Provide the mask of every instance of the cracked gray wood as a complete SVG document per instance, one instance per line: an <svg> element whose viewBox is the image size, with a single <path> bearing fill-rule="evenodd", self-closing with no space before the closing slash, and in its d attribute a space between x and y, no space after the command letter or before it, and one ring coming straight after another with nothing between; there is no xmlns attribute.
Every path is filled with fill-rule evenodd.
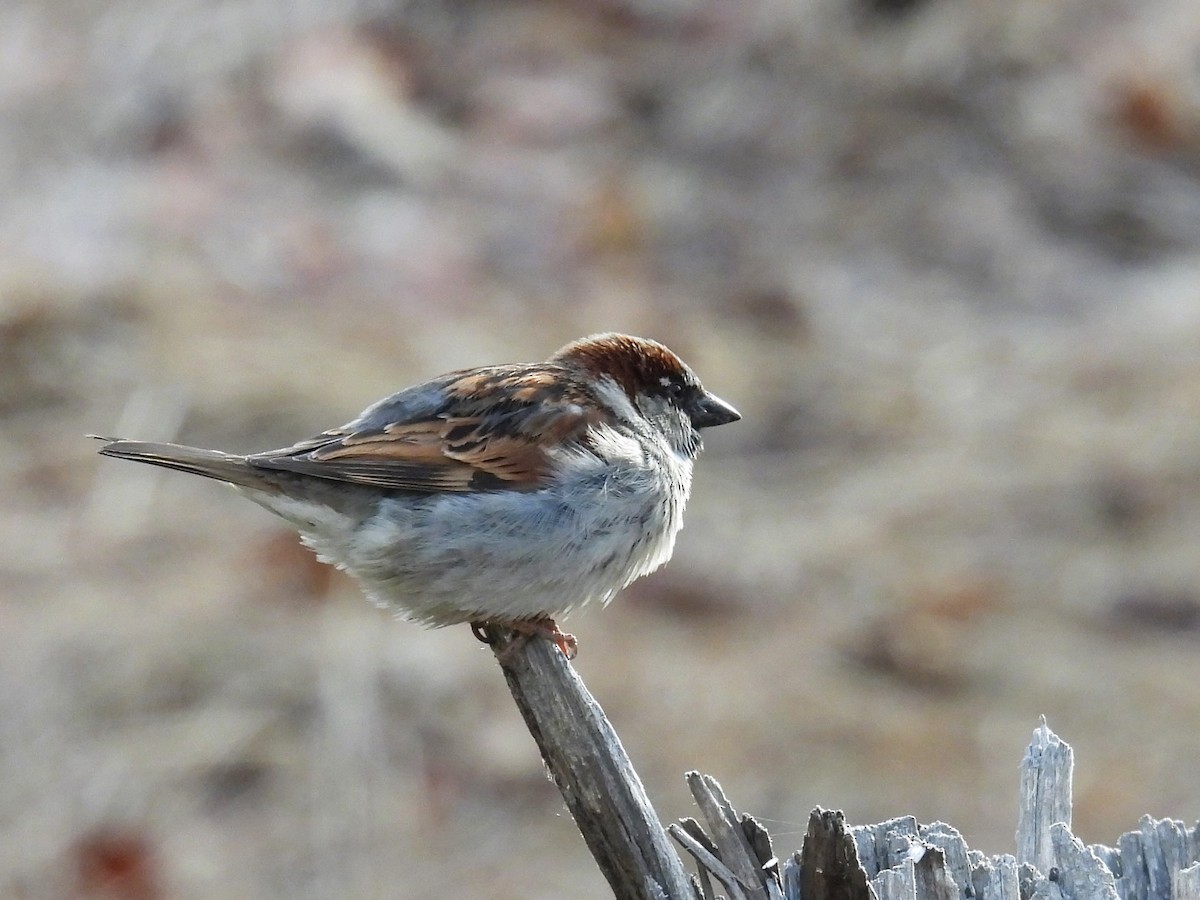
<svg viewBox="0 0 1200 900"><path fill-rule="evenodd" d="M732 900L1084 900L1200 900L1200 826L1143 816L1137 829L1120 836L1116 846L1085 845L1070 832L1073 752L1043 721L1034 732L1021 766L1016 855L988 856L968 848L959 831L939 821L922 827L909 815L875 825L847 827L841 812L813 809L802 848L780 867L765 828L751 816L737 814L714 778L691 771L686 777L707 828L691 818L669 829L698 864L699 882L688 877L613 729L568 662L554 645L489 628L487 632L512 694L588 846L618 900L715 900L714 879Z"/></svg>
<svg viewBox="0 0 1200 900"><path fill-rule="evenodd" d="M1035 866L1041 873L1047 873L1055 864L1051 827L1059 822L1071 827L1073 750L1049 729L1043 716L1041 725L1035 732L1021 765L1020 800L1017 834L1017 861Z"/></svg>

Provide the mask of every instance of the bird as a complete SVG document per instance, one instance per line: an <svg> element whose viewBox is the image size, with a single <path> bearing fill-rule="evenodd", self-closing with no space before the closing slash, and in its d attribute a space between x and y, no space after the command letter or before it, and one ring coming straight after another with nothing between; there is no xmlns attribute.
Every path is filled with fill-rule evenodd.
<svg viewBox="0 0 1200 900"><path fill-rule="evenodd" d="M737 409L704 388L692 369L661 342L612 331L571 341L543 362L463 368L404 389L373 404L348 423L282 449L241 455L183 445L99 437L101 455L174 469L224 482L290 524L320 559L350 573L371 601L407 619L432 627L468 623L482 640L489 625L552 640L569 660L577 652L577 638L561 630L555 620L586 604L607 604L624 587L670 560L691 488L693 464L702 447L700 430L739 421Z"/></svg>

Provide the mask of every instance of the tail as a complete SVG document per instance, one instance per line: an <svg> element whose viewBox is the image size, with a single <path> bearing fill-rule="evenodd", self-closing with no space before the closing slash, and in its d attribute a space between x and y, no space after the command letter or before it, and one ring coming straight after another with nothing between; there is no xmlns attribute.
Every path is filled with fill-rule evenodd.
<svg viewBox="0 0 1200 900"><path fill-rule="evenodd" d="M262 474L249 464L244 456L238 456L217 451L167 443L132 441L88 435L93 438L108 442L98 451L101 455L137 461L199 475L235 485L260 489L268 489L272 486L263 478Z"/></svg>

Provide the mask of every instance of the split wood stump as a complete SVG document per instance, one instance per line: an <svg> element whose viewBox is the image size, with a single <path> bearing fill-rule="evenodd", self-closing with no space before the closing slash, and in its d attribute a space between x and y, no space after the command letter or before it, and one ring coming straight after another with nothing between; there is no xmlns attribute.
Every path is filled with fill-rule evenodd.
<svg viewBox="0 0 1200 900"><path fill-rule="evenodd" d="M841 812L813 809L801 849L780 862L765 828L751 816L736 813L714 778L692 771L686 777L703 822L688 817L663 828L610 722L556 646L490 627L487 632L514 699L588 846L618 900L934 900L1200 900L1200 825L1143 816L1136 829L1121 835L1114 847L1084 844L1071 833L1073 750L1041 721L1021 763L1016 853L991 856L969 849L958 830L939 821L924 826L908 815L874 825L848 826ZM667 834L692 858L697 873L690 876Z"/></svg>

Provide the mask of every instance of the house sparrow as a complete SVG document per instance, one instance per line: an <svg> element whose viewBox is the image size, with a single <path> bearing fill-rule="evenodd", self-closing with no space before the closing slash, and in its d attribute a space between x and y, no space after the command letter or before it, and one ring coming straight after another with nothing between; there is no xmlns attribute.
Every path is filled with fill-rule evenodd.
<svg viewBox="0 0 1200 900"><path fill-rule="evenodd" d="M223 481L290 523L319 558L351 573L374 602L430 627L469 622L478 636L486 624L550 638L571 658L577 641L559 630L553 618L591 602L608 603L621 588L669 560L690 489L693 461L701 448L700 429L738 421L738 411L703 388L691 369L662 343L609 332L571 342L542 363L488 366L451 372L378 401L347 424L286 448L243 456L171 444L108 439L100 454L172 468Z"/></svg>

